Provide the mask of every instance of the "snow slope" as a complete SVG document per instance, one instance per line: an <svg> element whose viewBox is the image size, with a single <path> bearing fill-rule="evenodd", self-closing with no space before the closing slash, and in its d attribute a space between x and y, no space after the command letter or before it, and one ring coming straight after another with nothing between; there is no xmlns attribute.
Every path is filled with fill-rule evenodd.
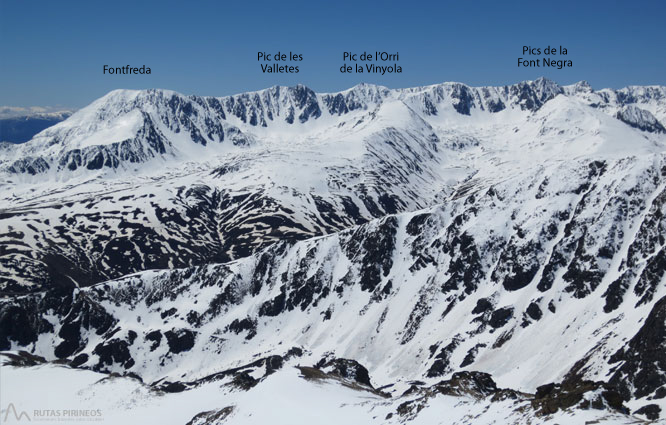
<svg viewBox="0 0 666 425"><path fill-rule="evenodd" d="M295 367L286 368L269 377L263 384L246 392L217 383L210 383L188 392L174 394L153 391L131 378L113 377L89 371L76 371L60 366L40 366L27 370L8 367L3 368L2 393L12 393L10 401L19 413L26 412L32 420L38 418L40 423L53 424L67 422L63 411L67 409L83 409L94 410L96 415L88 420L79 418L77 422L115 424L135 423L136 418L167 425L218 423L257 425L269 423L280 425L359 423L372 424L398 424L403 419L396 411L399 405L414 398L409 396L389 400L361 389L350 388L333 379L317 381L306 380ZM423 408L410 424L466 424L472 420L476 424L516 423L536 419L522 411L529 403L523 400L508 400L491 404L490 409L484 401L471 396L460 397L441 395ZM548 418L540 418L539 423L550 424L567 423L573 419L584 421L600 421L611 424L624 424L637 423L638 418L596 410L579 412L561 412ZM47 410L60 411L61 416L51 417L45 416ZM214 414L221 411L219 422L215 422ZM10 410L8 423L12 423L14 416ZM4 406L0 413L4 417L8 410ZM43 412L41 417L34 414L35 410Z"/></svg>

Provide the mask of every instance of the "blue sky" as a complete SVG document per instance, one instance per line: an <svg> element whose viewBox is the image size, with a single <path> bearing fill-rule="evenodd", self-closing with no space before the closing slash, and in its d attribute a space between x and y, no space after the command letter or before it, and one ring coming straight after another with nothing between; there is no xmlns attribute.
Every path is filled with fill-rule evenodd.
<svg viewBox="0 0 666 425"><path fill-rule="evenodd" d="M495 1L263 1L230 2L201 0L186 1L84 1L0 0L0 106L59 105L80 107L116 88L166 88L189 94L220 96L272 86L302 83L320 92L343 90L364 81L394 87L407 87L456 80L472 85L500 85L546 76L564 85L585 79L595 88L620 87L632 84L666 84L666 2L654 0L610 1L507 2ZM390 75L344 74L339 72L344 52L378 51L399 52L403 73ZM565 45L574 67L562 70L545 68L521 69L516 66L524 44L538 47ZM262 74L256 54L260 50L303 53L299 74ZM148 76L102 75L102 66L149 65L153 73Z"/></svg>

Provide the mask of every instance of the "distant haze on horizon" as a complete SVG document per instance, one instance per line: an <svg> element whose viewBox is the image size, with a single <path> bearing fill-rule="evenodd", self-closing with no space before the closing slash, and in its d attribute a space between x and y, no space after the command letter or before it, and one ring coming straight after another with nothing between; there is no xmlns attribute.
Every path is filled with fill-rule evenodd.
<svg viewBox="0 0 666 425"><path fill-rule="evenodd" d="M387 1L378 6L365 2L316 3L301 1L282 3L261 1L250 4L227 4L205 0L184 6L179 2L132 2L125 0L101 4L76 0L65 4L45 1L26 2L3 0L0 6L0 47L3 59L0 63L0 104L21 107L36 105L64 105L68 108L80 108L114 89L160 88L204 96L224 96L280 85L291 86L301 83L318 92L337 92L364 82L395 88L415 87L457 80L472 86L503 86L543 76L565 86L585 79L595 90L633 85L666 85L666 33L663 29L666 3L658 1L610 1L602 3L563 1L556 4L510 4L488 1L449 4L421 1L409 3ZM342 61L345 50L355 53L382 51L399 54L400 74L341 74ZM522 45L566 47L569 55L552 58L572 60L572 68L518 68L517 58L537 58L522 54ZM299 65L299 74L263 74L256 56L259 51L303 54ZM103 66L150 66L151 75L103 75Z"/></svg>

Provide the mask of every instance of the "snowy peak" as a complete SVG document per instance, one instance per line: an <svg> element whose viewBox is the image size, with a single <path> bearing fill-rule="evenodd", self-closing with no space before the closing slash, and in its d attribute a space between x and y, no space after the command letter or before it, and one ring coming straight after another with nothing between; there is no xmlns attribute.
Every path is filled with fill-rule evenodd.
<svg viewBox="0 0 666 425"><path fill-rule="evenodd" d="M230 115L234 116L243 123L252 126L258 126L267 127L269 122L273 121L282 120L289 124L297 122L303 123L312 118L317 118L321 116L321 110L315 93L307 87L302 85L291 87L276 86L261 91L231 96L220 99Z"/></svg>
<svg viewBox="0 0 666 425"><path fill-rule="evenodd" d="M540 78L532 82L525 82L510 86L509 93L517 102L521 109L526 109L532 111L539 109L544 103L552 99L559 94L563 93L562 87L550 80L544 78Z"/></svg>
<svg viewBox="0 0 666 425"><path fill-rule="evenodd" d="M330 115L341 115L359 109L367 109L382 102L391 95L391 91L386 87L363 83L348 90L338 93L321 95L322 100Z"/></svg>

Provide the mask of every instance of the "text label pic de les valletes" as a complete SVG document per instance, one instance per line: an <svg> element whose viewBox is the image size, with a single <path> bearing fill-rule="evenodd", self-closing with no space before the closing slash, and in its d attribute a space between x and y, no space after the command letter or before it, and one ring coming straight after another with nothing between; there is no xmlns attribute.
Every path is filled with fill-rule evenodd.
<svg viewBox="0 0 666 425"><path fill-rule="evenodd" d="M263 73L299 73L299 66L287 65L282 65L276 62L285 62L289 61L294 62L299 62L303 60L303 55L290 52L288 55L280 52L274 54L270 54L266 52L258 52L258 61L269 62L273 62L272 64L264 63L260 64Z"/></svg>

